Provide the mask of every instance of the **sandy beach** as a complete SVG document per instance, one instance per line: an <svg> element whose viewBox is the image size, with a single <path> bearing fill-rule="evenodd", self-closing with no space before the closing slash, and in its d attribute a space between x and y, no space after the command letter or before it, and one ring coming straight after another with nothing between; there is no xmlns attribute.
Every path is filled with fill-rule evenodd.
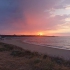
<svg viewBox="0 0 70 70"><path fill-rule="evenodd" d="M36 45L32 44L25 43L20 41L21 40L10 39L12 40L5 39L4 40L0 40L0 42L6 43L9 44L15 45L24 49L27 50L34 52L37 52L41 54L46 54L50 56L64 58L62 59L69 60L70 60L70 50L65 49L61 49L49 47Z"/></svg>

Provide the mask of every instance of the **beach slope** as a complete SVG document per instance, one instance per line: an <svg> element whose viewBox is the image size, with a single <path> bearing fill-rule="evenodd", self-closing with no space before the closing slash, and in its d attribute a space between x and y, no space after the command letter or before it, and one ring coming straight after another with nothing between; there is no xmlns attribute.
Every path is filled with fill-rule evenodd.
<svg viewBox="0 0 70 70"><path fill-rule="evenodd" d="M6 40L1 40L1 42L9 44L12 44L20 47L26 50L29 50L33 52L37 52L41 54L46 54L50 56L62 58L66 60L70 60L70 50L66 49L61 49L55 48L44 46L37 45L25 43L19 40L15 40L13 39L9 40L5 39Z"/></svg>

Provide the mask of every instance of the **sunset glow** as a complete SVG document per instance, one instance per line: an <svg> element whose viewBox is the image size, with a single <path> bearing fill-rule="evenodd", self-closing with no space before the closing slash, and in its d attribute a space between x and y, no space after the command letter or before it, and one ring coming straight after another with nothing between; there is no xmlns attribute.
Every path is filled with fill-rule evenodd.
<svg viewBox="0 0 70 70"><path fill-rule="evenodd" d="M19 35L17 34L28 35L52 35L57 36L55 35L66 36L70 36L70 0L7 0L9 1L3 0L5 1L1 0L0 1L0 10L1 8L0 15L1 15L0 18L0 34L15 34Z"/></svg>
<svg viewBox="0 0 70 70"><path fill-rule="evenodd" d="M39 32L38 35L42 36L44 34L41 32Z"/></svg>

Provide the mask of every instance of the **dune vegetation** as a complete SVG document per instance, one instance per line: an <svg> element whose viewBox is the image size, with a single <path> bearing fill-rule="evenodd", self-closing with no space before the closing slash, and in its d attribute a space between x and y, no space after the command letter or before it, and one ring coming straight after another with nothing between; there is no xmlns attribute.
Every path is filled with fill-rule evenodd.
<svg viewBox="0 0 70 70"><path fill-rule="evenodd" d="M51 57L47 55L40 54L36 52L30 52L29 50L25 50L21 48L10 44L0 43L0 70L70 70L70 61L66 61L62 59L57 57L55 58L56 57Z"/></svg>

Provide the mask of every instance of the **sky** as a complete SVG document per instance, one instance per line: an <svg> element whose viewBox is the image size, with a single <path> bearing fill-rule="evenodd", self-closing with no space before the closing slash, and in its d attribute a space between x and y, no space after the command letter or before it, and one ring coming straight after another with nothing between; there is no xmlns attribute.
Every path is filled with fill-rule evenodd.
<svg viewBox="0 0 70 70"><path fill-rule="evenodd" d="M70 0L0 0L0 34L17 34L21 35L19 34L24 35L22 34L27 35L36 35L40 34L45 35L66 36L70 36Z"/></svg>

